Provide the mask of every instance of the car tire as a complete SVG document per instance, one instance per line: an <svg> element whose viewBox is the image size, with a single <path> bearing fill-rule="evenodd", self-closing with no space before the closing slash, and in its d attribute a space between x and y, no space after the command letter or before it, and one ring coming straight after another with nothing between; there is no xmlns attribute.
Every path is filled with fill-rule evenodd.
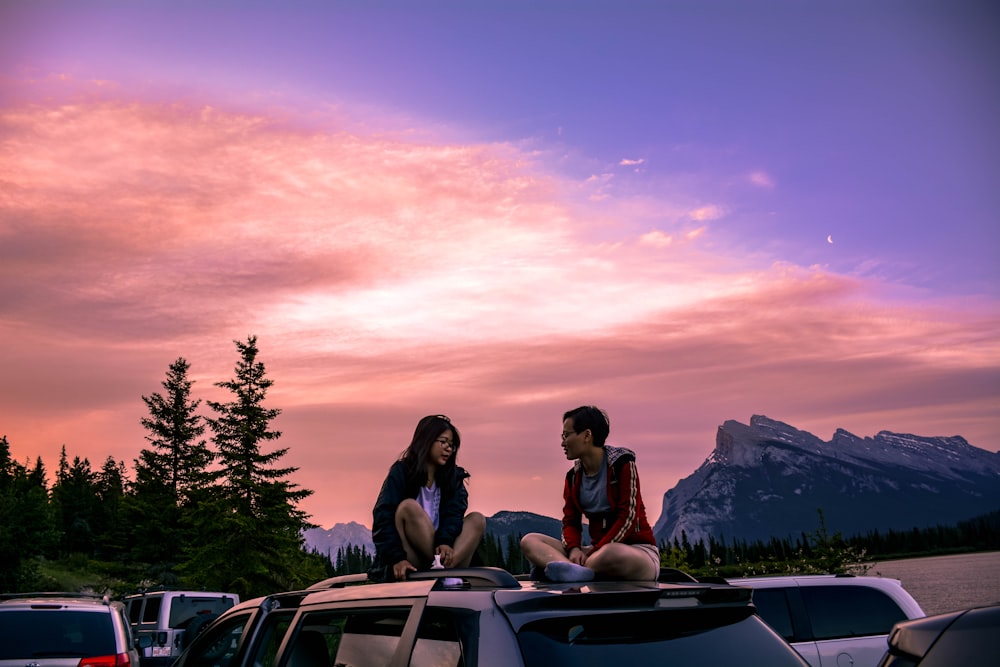
<svg viewBox="0 0 1000 667"><path fill-rule="evenodd" d="M185 649L192 644L205 627L217 618L219 614L201 614L194 617L188 624L183 636L182 647Z"/></svg>

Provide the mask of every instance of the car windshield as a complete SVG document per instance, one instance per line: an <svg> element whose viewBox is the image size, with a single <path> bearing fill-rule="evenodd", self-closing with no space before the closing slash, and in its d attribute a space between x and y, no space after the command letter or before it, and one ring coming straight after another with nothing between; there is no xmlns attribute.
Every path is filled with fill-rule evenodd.
<svg viewBox="0 0 1000 667"><path fill-rule="evenodd" d="M558 665L665 664L663 656L669 656L669 664L739 664L748 667L777 667L786 665L799 667L803 664L791 650L756 617L740 613L721 618L718 612L710 614L658 612L641 612L548 618L526 624L519 633L520 646L527 667L552 667Z"/></svg>
<svg viewBox="0 0 1000 667"><path fill-rule="evenodd" d="M230 597L202 597L180 596L172 599L170 609L169 628L184 628L197 614L212 614L217 615L234 606L234 599Z"/></svg>
<svg viewBox="0 0 1000 667"><path fill-rule="evenodd" d="M15 660L35 658L82 657L116 654L115 637L110 615L106 613L51 609L47 610L28 610L6 611L0 613L0 660Z"/></svg>

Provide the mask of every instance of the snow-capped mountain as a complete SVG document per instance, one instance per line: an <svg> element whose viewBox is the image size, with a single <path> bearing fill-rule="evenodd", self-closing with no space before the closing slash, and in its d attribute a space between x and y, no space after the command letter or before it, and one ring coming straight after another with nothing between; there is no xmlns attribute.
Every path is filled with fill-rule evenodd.
<svg viewBox="0 0 1000 667"><path fill-rule="evenodd" d="M818 510L822 509L828 532L852 535L876 529L883 531L952 524L1000 508L1000 454L974 447L961 437L926 437L882 431L874 437L859 437L839 428L829 443L784 423L755 414L747 426L731 419L718 428L715 450L697 470L664 494L662 512L653 529L659 542L680 540L683 532L691 543L708 538L764 539L813 533L819 526Z"/></svg>
<svg viewBox="0 0 1000 667"><path fill-rule="evenodd" d="M314 550L335 560L338 552L341 548L348 546L360 546L370 554L374 555L374 547L370 529L363 525L352 521L348 523L338 523L328 529L319 527L305 531L303 535L305 539L307 550Z"/></svg>

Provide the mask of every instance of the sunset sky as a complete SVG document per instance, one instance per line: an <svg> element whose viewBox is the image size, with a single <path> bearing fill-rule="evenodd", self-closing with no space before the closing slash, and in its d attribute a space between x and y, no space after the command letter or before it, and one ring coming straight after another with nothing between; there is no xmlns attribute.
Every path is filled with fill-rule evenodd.
<svg viewBox="0 0 1000 667"><path fill-rule="evenodd" d="M507 508L558 516L566 462L559 443L562 412L592 402L611 413L611 443L635 449L650 521L659 517L662 495L710 455L719 424L763 414L830 440L837 427L865 437L884 431L961 437L986 450L1000 448L1000 9L971 1L758 2L443 1L189 2L0 0L0 428L18 462L42 457L52 482L61 447L99 468L109 455L131 467L145 442L143 396L157 392L177 357L190 361L194 398L226 400L214 383L230 379L238 357L234 342L254 334L273 387L268 397L295 482L316 492L300 506L324 527L353 520L371 526L371 508L385 474L424 414L447 413L462 432L458 463L471 470L471 507L488 515Z"/></svg>

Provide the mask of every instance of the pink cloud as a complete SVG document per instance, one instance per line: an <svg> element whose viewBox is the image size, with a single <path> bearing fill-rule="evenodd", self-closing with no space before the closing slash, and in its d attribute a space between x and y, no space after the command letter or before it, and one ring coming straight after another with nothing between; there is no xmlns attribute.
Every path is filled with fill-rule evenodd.
<svg viewBox="0 0 1000 667"><path fill-rule="evenodd" d="M647 503L655 518L662 494L710 454L717 424L760 412L828 438L837 426L868 436L883 427L929 435L963 435L979 446L997 450L1000 427L995 412L1000 361L995 304L938 304L888 297L887 286L814 268L761 264L709 248L680 213L646 234L632 234L618 217L656 208L650 200L607 197L599 212L587 213L590 193L607 193L608 176L581 189L509 145L457 145L348 131L332 121L328 127L192 104L153 104L104 98L20 103L2 111L0 182L0 368L0 425L19 460L41 454L52 471L61 445L99 465L108 454L131 463L143 446L141 395L158 391L167 366L180 355L191 361L196 396L219 398L213 383L230 377L236 356L232 341L254 333L275 386L270 396L298 483L317 492L303 506L319 522L366 520L383 475L424 413L449 413L464 433L460 461L472 470L473 505L488 513L509 508L556 514L565 463L555 437L563 410L585 403L599 403L613 414L612 440L637 448ZM690 210L675 201L664 201L662 210ZM718 218L705 207L699 220Z"/></svg>

